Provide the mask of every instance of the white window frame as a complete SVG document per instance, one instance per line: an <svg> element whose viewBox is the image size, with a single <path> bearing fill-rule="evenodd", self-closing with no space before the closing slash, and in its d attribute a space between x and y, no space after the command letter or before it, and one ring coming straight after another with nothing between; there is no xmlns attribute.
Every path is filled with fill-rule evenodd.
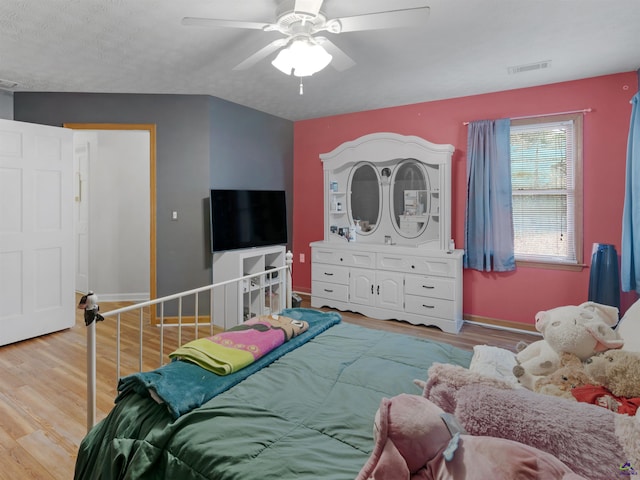
<svg viewBox="0 0 640 480"><path fill-rule="evenodd" d="M567 227L567 240L572 242L572 248L575 253L575 258L561 257L542 253L534 255L519 254L516 248L515 255L517 265L522 266L576 270L580 270L584 267L583 260L583 113L517 119L511 121L511 131L517 130L521 126L549 125L550 124L571 122L573 126L573 158L567 158L568 168L573 168L573 181L568 182L566 188L568 201L567 206L567 217L569 221ZM511 196L524 195L548 194L550 192L538 192L534 190L514 190ZM514 223L516 213L514 210Z"/></svg>

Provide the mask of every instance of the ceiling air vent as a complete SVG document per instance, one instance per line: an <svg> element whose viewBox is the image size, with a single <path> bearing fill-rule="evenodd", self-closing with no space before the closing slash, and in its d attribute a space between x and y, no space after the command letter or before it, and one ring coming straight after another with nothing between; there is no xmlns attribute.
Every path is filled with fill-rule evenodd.
<svg viewBox="0 0 640 480"><path fill-rule="evenodd" d="M7 90L11 91L15 89L19 86L19 82L9 81L11 80L0 79L0 90Z"/></svg>
<svg viewBox="0 0 640 480"><path fill-rule="evenodd" d="M534 63L515 66L508 67L508 74L516 74L526 72L534 71L549 68L552 61L548 60L546 61L542 61Z"/></svg>

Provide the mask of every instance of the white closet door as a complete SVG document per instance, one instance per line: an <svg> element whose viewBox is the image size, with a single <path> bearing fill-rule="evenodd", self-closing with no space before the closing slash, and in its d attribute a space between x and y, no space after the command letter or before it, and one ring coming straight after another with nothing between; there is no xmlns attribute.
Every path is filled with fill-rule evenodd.
<svg viewBox="0 0 640 480"><path fill-rule="evenodd" d="M75 300L74 277L75 265L73 215L73 132L67 129L5 120L0 120L0 346L67 328L75 325Z"/></svg>

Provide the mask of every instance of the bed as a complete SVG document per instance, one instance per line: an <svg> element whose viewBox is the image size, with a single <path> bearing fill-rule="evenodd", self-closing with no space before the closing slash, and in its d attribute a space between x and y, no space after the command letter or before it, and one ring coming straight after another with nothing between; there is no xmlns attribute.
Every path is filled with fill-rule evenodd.
<svg viewBox="0 0 640 480"><path fill-rule="evenodd" d="M612 478L640 468L640 420L590 405L528 391L509 377L515 354L495 347L477 346L472 352L412 336L366 328L342 322L339 313L287 306L280 315L307 323L309 328L246 367L225 376L215 375L190 362L162 360L159 368L135 372L121 377L114 407L105 419L92 427L96 393L89 393L88 418L89 431L79 448L74 479L307 479L354 479L375 459L377 450L374 420L382 401L407 393L425 398L456 417L470 435L504 438L530 446L555 456L581 478ZM90 390L95 359L88 358ZM421 391L414 380L424 380ZM118 314L104 313L107 321ZM287 278L290 292L290 275L280 275Z"/></svg>
<svg viewBox="0 0 640 480"><path fill-rule="evenodd" d="M371 453L373 418L382 398L406 392L420 393L412 380L425 377L427 369L436 362L465 366L469 365L473 353L447 345L400 334L370 329L342 322L339 313L300 308L282 310L282 315L307 321L310 326L308 331L274 350L254 364L235 373L239 378L222 378L225 385L219 386L208 372L186 362L171 362L153 371L130 374L120 380L120 391L113 409L108 416L90 430L80 446L76 466L75 479L169 478L176 479L242 479L259 478L300 479L309 478L338 479L355 478ZM149 393L155 381L168 401L160 403ZM176 380L195 376L195 382L179 384L172 392L172 374ZM192 369L170 372L177 367ZM200 369L201 375L193 374L193 369ZM102 313L108 322L111 314Z"/></svg>

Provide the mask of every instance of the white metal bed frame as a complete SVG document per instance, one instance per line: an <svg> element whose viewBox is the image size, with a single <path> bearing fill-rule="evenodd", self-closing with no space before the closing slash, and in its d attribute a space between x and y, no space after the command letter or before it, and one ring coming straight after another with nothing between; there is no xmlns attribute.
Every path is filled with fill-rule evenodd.
<svg viewBox="0 0 640 480"><path fill-rule="evenodd" d="M210 335L214 335L214 325L220 327L221 325L208 315L209 320L205 322L199 322L199 294L209 291L209 312L213 312L213 290L218 289L224 289L233 284L238 284L237 295L243 295L243 282L257 279L259 287L269 293L268 297L271 301L274 285L280 285L279 291L284 292L286 308L291 308L292 282L291 266L293 262L293 255L289 250L286 254L285 265L264 271L182 292L120 308L99 314L106 320L115 317L116 325L116 383L120 377L121 365L121 330L122 314L134 311L139 311L139 371L143 371L143 341L144 311L146 307L159 308L158 325L160 337L159 358L159 367L166 363L164 356L164 328L178 328L178 344L182 343L182 328L191 328L195 329L194 337L198 338L199 327L210 325ZM96 325L97 321L92 321L87 327L87 431L95 425L96 415ZM183 299L194 297L194 323L183 323ZM178 300L177 323L165 323L165 303ZM271 305L265 301L265 308L269 309L258 314L271 313ZM279 279L266 284L266 277ZM226 329L228 324L225 317L221 328ZM283 272L276 277L275 272ZM278 310L283 303L279 301Z"/></svg>

